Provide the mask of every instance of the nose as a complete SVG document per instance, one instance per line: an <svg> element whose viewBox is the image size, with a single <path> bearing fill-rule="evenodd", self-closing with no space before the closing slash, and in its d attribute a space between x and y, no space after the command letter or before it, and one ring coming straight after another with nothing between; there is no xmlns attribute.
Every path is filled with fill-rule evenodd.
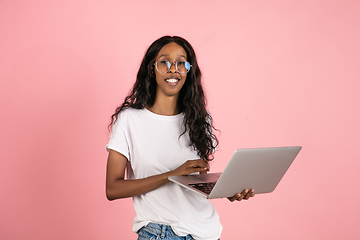
<svg viewBox="0 0 360 240"><path fill-rule="evenodd" d="M176 73L177 72L176 67L176 63L170 63L170 65L169 72L172 73Z"/></svg>

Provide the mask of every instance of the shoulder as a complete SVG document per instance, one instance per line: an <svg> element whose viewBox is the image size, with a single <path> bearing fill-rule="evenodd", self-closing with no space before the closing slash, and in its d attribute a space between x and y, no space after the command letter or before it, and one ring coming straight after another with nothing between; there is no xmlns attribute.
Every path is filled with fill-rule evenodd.
<svg viewBox="0 0 360 240"><path fill-rule="evenodd" d="M127 125L128 123L133 121L137 119L141 119L144 113L143 114L144 110L142 109L137 109L129 107L129 108L124 109L119 113L118 114L114 122L114 126L119 125Z"/></svg>
<svg viewBox="0 0 360 240"><path fill-rule="evenodd" d="M142 115L144 111L144 109L137 109L129 107L130 108L127 108L123 110L118 114L117 119L119 119L131 117L135 116Z"/></svg>
<svg viewBox="0 0 360 240"><path fill-rule="evenodd" d="M130 123L134 123L141 122L145 121L148 117L148 115L146 109L138 109L129 107L123 110L116 116L116 121L115 119L114 125L119 125L117 124L123 125L127 125Z"/></svg>

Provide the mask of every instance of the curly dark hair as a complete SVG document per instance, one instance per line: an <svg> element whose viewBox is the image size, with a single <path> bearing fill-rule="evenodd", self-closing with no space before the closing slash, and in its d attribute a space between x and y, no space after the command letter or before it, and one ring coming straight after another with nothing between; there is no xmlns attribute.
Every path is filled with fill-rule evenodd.
<svg viewBox="0 0 360 240"><path fill-rule="evenodd" d="M185 131L178 137L180 137L188 131L190 139L190 144L202 159L209 161L213 160L213 154L219 142L217 138L213 133L213 129L216 130L213 126L213 122L212 118L206 109L206 101L204 91L201 84L201 72L199 68L194 50L188 41L178 36L165 36L158 39L152 43L146 52L139 69L136 80L131 91L124 101L122 105L117 108L111 118L110 128L114 123L119 113L123 110L127 108L143 109L147 106L153 106L155 99L157 85L153 68L156 57L162 47L169 43L174 42L181 46L187 52L187 60L192 66L187 75L186 80L179 94L178 105L179 112L184 113L184 121Z"/></svg>

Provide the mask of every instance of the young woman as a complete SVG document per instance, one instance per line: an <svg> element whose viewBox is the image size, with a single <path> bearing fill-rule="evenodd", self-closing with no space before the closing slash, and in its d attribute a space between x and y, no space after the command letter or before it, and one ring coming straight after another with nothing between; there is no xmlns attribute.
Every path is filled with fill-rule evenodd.
<svg viewBox="0 0 360 240"><path fill-rule="evenodd" d="M208 162L212 160L212 155L218 143L217 139L212 130L212 119L206 109L204 93L201 83L201 73L197 63L195 52L189 43L181 37L164 36L153 43L148 49L144 57L137 75L136 81L130 94L126 97L124 102L115 112L112 116L112 132L109 142L106 147L109 153L107 166L106 187L106 195L109 200L132 197L136 214L133 224L133 230L138 233L138 240L159 238L166 239L197 239L216 240L220 238L222 227L217 213L212 203L206 199L168 180L168 176L186 175L199 172L206 173L209 169ZM245 190L229 199L230 201L247 199L253 195L253 188L249 191ZM127 172L127 179L125 179L125 168Z"/></svg>

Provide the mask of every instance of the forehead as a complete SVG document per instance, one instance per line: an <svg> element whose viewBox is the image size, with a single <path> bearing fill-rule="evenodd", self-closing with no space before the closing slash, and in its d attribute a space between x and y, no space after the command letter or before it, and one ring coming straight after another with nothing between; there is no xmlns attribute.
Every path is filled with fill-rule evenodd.
<svg viewBox="0 0 360 240"><path fill-rule="evenodd" d="M157 58L159 58L163 56L166 56L174 58L178 57L182 57L187 58L187 56L186 52L183 47L182 47L176 43L175 42L171 42L162 47L157 56Z"/></svg>

